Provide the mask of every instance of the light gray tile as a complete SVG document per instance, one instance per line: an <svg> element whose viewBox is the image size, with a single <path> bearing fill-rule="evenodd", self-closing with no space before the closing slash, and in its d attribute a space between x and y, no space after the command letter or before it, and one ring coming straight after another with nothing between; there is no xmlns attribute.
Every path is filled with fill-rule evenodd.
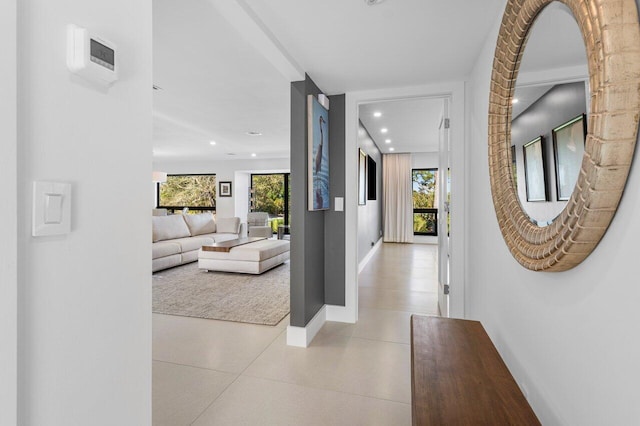
<svg viewBox="0 0 640 426"><path fill-rule="evenodd" d="M193 426L226 425L303 425L307 426L344 425L411 425L411 405L363 397L251 377L241 376L204 414L195 422Z"/></svg>
<svg viewBox="0 0 640 426"><path fill-rule="evenodd" d="M387 310L369 309L362 308L359 312L359 320L354 326L352 336L354 337L391 342L410 344L410 318L412 314L408 312Z"/></svg>
<svg viewBox="0 0 640 426"><path fill-rule="evenodd" d="M276 326L276 328L282 329L286 329L287 326L290 325L290 314L284 317Z"/></svg>
<svg viewBox="0 0 640 426"><path fill-rule="evenodd" d="M359 301L359 307L364 308L383 309L401 311L431 315L437 314L437 306L438 298L437 293L429 292L420 292L405 290L399 290L369 287L360 287L358 291Z"/></svg>
<svg viewBox="0 0 640 426"><path fill-rule="evenodd" d="M168 426L189 425L234 381L237 376L233 374L155 361L153 365L153 426Z"/></svg>
<svg viewBox="0 0 640 426"><path fill-rule="evenodd" d="M176 316L153 314L153 359L157 360L233 373L238 373L244 370L279 334L283 333L283 328Z"/></svg>
<svg viewBox="0 0 640 426"><path fill-rule="evenodd" d="M351 336L357 324L339 322L327 321L324 325L319 332L319 334L333 335L340 336Z"/></svg>
<svg viewBox="0 0 640 426"><path fill-rule="evenodd" d="M312 343L308 348L287 347L285 335L278 338L243 374L247 375L313 387L343 392L406 403L410 403L410 345L355 338L331 334L318 334Z"/></svg>
<svg viewBox="0 0 640 426"><path fill-rule="evenodd" d="M437 273L435 272L417 276L406 274L403 277L400 273L396 274L386 272L378 274L360 274L358 282L359 287L370 287L390 289L429 292L436 292L438 288Z"/></svg>

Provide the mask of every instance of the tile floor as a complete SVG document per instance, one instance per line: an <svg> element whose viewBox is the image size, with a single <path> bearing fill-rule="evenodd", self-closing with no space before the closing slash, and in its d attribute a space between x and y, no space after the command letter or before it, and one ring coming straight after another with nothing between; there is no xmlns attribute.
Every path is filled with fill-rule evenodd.
<svg viewBox="0 0 640 426"><path fill-rule="evenodd" d="M410 349L409 320L411 313L437 315L437 245L383 244L359 276L359 321L355 324L327 323L307 349L286 346L287 318L273 327L155 314L153 319L153 424L157 426L204 425L402 425L411 423L410 394Z"/></svg>

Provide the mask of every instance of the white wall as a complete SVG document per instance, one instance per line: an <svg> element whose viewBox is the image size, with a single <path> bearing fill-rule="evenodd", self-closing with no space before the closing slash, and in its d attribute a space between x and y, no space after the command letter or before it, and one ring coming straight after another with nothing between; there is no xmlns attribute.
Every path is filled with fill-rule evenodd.
<svg viewBox="0 0 640 426"><path fill-rule="evenodd" d="M2 197L4 204L2 210L0 224L0 376L0 425L15 425L17 420L17 270L17 145L16 122L17 118L16 105L17 93L16 80L17 76L16 35L17 28L16 13L16 0L11 0L0 3L0 50L3 56L0 66L0 178L2 184Z"/></svg>
<svg viewBox="0 0 640 426"><path fill-rule="evenodd" d="M151 170L151 70L151 1L21 0L18 5L19 58L18 105L19 252L19 425L151 425L151 242L149 177ZM66 25L72 23L85 26L118 45L116 60L120 67L120 81L110 90L99 89L70 75L66 68ZM45 179L72 183L72 231L67 236L31 238L32 181Z"/></svg>
<svg viewBox="0 0 640 426"><path fill-rule="evenodd" d="M183 161L175 162L168 160L156 160L153 166L155 170L166 172L170 174L208 174L215 173L217 182L226 181L232 181L232 197L216 197L216 207L217 217L227 217L238 216L245 223L247 209L241 206L248 206L248 190L250 182L245 176L252 173L290 172L290 162L289 158L279 159L232 160L228 161ZM236 183L236 176L239 180Z"/></svg>
<svg viewBox="0 0 640 426"><path fill-rule="evenodd" d="M412 153L412 168L416 169L435 168L439 168L439 152L426 152L424 153Z"/></svg>
<svg viewBox="0 0 640 426"><path fill-rule="evenodd" d="M382 156L378 148L363 126L360 125L358 133L358 147L361 149L376 162L376 171L378 179L376 200L366 200L366 205L358 205L358 262L360 263L366 255L370 252L374 245L381 237L382 226L383 228L381 207L382 201L382 179L380 177L382 173Z"/></svg>
<svg viewBox="0 0 640 426"><path fill-rule="evenodd" d="M630 425L640 423L640 393L638 389L640 350L638 329L640 322L640 290L637 267L637 247L640 228L640 165L637 154L620 207L606 235L594 252L579 266L569 271L557 273L532 272L523 268L512 258L502 238L495 216L490 191L487 155L487 119L489 82L499 20L482 51L470 80L467 115L468 187L469 222L466 302L468 318L481 320L516 379L527 391L534 410L544 425Z"/></svg>

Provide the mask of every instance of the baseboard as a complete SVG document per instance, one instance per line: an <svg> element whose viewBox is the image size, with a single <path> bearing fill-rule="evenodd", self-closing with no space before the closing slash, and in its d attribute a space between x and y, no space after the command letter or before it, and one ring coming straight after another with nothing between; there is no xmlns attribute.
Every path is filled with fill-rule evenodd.
<svg viewBox="0 0 640 426"><path fill-rule="evenodd" d="M331 321L347 323L355 323L357 319L355 317L353 310L349 309L345 306L329 305L325 305L326 309L326 321Z"/></svg>
<svg viewBox="0 0 640 426"><path fill-rule="evenodd" d="M326 321L326 305L321 308L305 327L287 326L287 345L307 348L311 342L322 327Z"/></svg>
<svg viewBox="0 0 640 426"><path fill-rule="evenodd" d="M358 268L358 273L362 272L362 271L366 265L371 259L375 253L379 248L384 240L380 237L373 247L367 254L359 263Z"/></svg>

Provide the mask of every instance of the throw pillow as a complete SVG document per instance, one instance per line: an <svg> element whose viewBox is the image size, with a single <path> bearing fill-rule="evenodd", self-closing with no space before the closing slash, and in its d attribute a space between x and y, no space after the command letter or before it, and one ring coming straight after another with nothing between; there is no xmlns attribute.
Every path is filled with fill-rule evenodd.
<svg viewBox="0 0 640 426"><path fill-rule="evenodd" d="M211 213L204 213L200 214L188 214L183 216L187 225L192 236L214 233L216 232L216 223Z"/></svg>
<svg viewBox="0 0 640 426"><path fill-rule="evenodd" d="M153 242L164 240L187 237L191 236L188 228L182 215L171 215L167 216L152 216Z"/></svg>

